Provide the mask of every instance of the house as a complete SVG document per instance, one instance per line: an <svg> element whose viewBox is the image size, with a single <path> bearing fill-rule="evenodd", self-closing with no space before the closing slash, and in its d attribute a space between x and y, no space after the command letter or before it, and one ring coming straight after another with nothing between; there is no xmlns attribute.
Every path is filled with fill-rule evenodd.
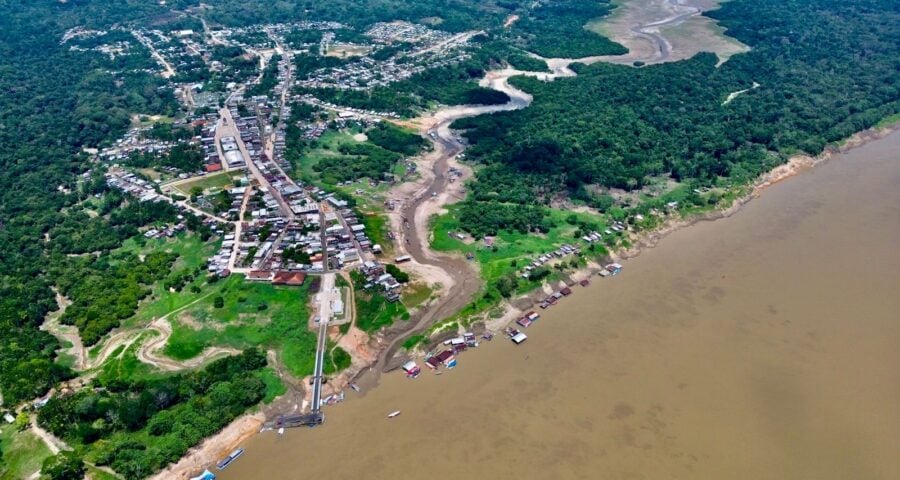
<svg viewBox="0 0 900 480"><path fill-rule="evenodd" d="M436 356L428 357L425 361L426 366L427 366L432 369L437 369L438 367L441 363L439 359L438 360Z"/></svg>
<svg viewBox="0 0 900 480"><path fill-rule="evenodd" d="M271 281L273 276L272 272L263 270L254 270L247 273L246 279L250 281Z"/></svg>
<svg viewBox="0 0 900 480"><path fill-rule="evenodd" d="M403 370L409 378L416 378L420 374L421 370L414 361L409 361L402 366Z"/></svg>
<svg viewBox="0 0 900 480"><path fill-rule="evenodd" d="M565 287L561 289L560 292L563 296L568 296L572 294L572 290L568 287Z"/></svg>
<svg viewBox="0 0 900 480"><path fill-rule="evenodd" d="M295 271L288 271L280 270L275 273L272 279L272 283L275 285L299 286L304 284L306 276L306 273Z"/></svg>
<svg viewBox="0 0 900 480"><path fill-rule="evenodd" d="M444 350L435 356L439 362L449 369L455 367L457 363L453 350Z"/></svg>

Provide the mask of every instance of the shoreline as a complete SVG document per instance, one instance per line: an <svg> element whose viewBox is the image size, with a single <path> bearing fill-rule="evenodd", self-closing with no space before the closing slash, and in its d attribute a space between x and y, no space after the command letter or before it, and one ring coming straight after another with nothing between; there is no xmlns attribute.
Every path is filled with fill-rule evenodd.
<svg viewBox="0 0 900 480"><path fill-rule="evenodd" d="M855 133L839 144L826 146L824 151L815 157L807 155L794 155L786 162L759 176L749 187L750 191L734 200L730 206L682 218L669 218L655 228L635 234L632 246L621 250L610 252L609 259L615 263L638 257L646 249L655 248L662 239L677 231L703 222L714 221L727 218L737 213L748 203L762 194L764 190L771 186L811 170L825 163L838 154L842 154L883 138L900 130L900 121L881 127L875 127ZM545 284L528 292L503 301L499 305L504 311L502 316L495 319L485 318L479 321L484 322L486 329L495 333L500 332L528 311L536 309L538 303L531 298L535 292L542 291L549 294L548 288L549 284ZM561 285L572 286L585 279L590 279L598 273L602 266L591 260L588 265L565 274L571 282L560 280L555 282ZM528 306L524 308L513 305L528 302Z"/></svg>
<svg viewBox="0 0 900 480"><path fill-rule="evenodd" d="M886 126L875 127L855 133L839 144L827 146L818 156L796 155L762 175L745 187L749 190L735 199L729 206L684 217L670 217L654 228L631 235L632 246L608 253L613 262L637 257L647 248L654 248L663 238L676 231L701 222L730 217L770 186L810 170L832 158L835 154L844 153L900 130L900 121ZM187 478L211 465L258 433L266 420L265 407L261 405L256 411L237 418L223 429L191 449L177 462L154 474L150 479ZM454 117L454 112L483 110L475 115L508 109L525 108L531 101L530 95L525 99L509 93L515 88L506 83L509 77L517 75L530 75L546 81L575 75L568 67L579 59L545 59L551 72L527 72L510 69L487 72L481 84L510 95L510 103L491 107L475 105L450 106L409 121L418 124L418 130L425 132L432 129L449 131L448 117ZM329 388L337 390L366 376L363 390L375 389L380 383L379 375L390 370L389 365L398 363L382 357L396 351L396 344L417 330L417 324L432 320L436 309L423 313L413 324L368 335L368 342L357 342L368 349L375 359L363 365L353 365L330 381ZM550 288L545 284L527 293L499 302L504 314L493 320L483 311L483 318L474 322L483 322L487 330L499 332L525 312L538 306L532 298L536 292ZM438 148L424 155L430 159L422 165L421 177L410 184L400 185L392 194L402 192L403 202L416 203L431 190L435 174L432 170L442 160ZM426 245L432 234L427 225L430 215L444 210L445 204L453 203L451 191L440 192L441 201L415 210L415 236L424 243L422 257L429 260L445 256L444 252L436 253ZM457 279L450 272L433 263L423 264L415 260L410 264L412 271L436 284L439 297L427 303L446 303L450 292L456 287ZM602 266L590 261L587 266L565 274L572 284L596 275ZM392 228L406 236L403 228L405 207L388 215ZM469 178L472 174L469 167L457 161L453 154L449 160ZM407 352L406 356L421 357L421 347ZM590 63L610 60L605 57L588 57ZM401 241L397 253L408 250ZM472 265L477 273L479 266ZM527 300L528 307L521 308ZM275 402L287 397L281 396Z"/></svg>
<svg viewBox="0 0 900 480"><path fill-rule="evenodd" d="M614 261L635 258L646 249L652 249L664 238L674 232L701 222L713 221L729 217L740 211L744 205L761 195L766 188L803 173L807 172L831 159L834 155L844 153L885 137L900 130L900 121L886 126L871 128L854 134L839 145L828 146L819 156L795 155L786 162L761 175L750 187L750 191L734 200L730 206L690 217L666 220L659 227L638 234L633 246L621 251L611 252L610 256ZM260 432L266 418L263 410L240 416L222 430L191 449L177 462L151 476L150 480L186 479L210 465ZM500 331L536 304L530 298L536 291L546 289L542 287L501 303L504 313L500 318L484 320L486 330ZM602 266L592 261L587 266L567 274L573 284L596 275ZM369 371L373 365L368 365L349 375L347 370L340 376L348 382ZM519 308L513 304L531 300L531 307ZM368 389L378 387L377 379ZM409 355L419 357L414 349ZM388 343L380 340L379 347Z"/></svg>

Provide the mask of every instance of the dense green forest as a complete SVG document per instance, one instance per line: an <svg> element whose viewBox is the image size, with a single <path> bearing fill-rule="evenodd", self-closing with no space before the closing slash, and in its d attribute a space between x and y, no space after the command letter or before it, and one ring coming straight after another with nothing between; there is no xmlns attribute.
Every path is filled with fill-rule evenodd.
<svg viewBox="0 0 900 480"><path fill-rule="evenodd" d="M640 68L602 64L575 67L579 76L547 83L531 78L515 78L514 84L535 96L530 108L457 121L472 144L468 156L480 164L468 199L456 208L462 227L478 237L504 230L551 232L554 220L544 205L561 196L577 198L619 219L623 211L603 189L640 190L653 176L682 182L686 198L699 200L692 187L741 185L797 152L818 153L826 146L900 111L900 4L893 0L735 0L708 14L752 50L719 66L711 53L684 61ZM202 28L183 12L201 0L170 0L164 4L139 0L35 0L26 2L2 2L0 27L0 329L0 391L6 407L34 399L75 373L55 360L60 341L38 327L57 306L54 289L72 302L60 321L77 326L86 344L93 344L131 315L155 283L177 291L203 270L171 271L177 256L160 252L141 257L115 250L147 225L177 222L179 212L168 204L142 204L106 187L102 166L92 163L85 149L111 145L141 115L179 116L180 110L172 89L142 46L121 29L102 36L61 45L62 35L71 27L106 29L137 22L144 28ZM355 40L373 22L405 19L453 32L485 28L466 62L423 72L391 86L364 92L316 89L314 95L343 104L411 115L433 104L504 103L506 95L476 86L486 70L507 64L526 69L546 68L524 52L571 57L622 52L621 47L584 29L584 23L609 11L608 2L497 0L354 0L271 2L259 0L205 0L209 22L233 27L271 21L336 20L351 27L338 33L342 41ZM102 375L90 389L52 398L38 420L97 464L110 466L127 478L141 478L181 456L186 450L261 400L266 386L258 377L266 359L256 351L214 362L203 370L157 379L117 381ZM369 142L341 146L334 162L316 167L332 181L381 176L423 146L422 138L387 124L368 130ZM209 53L227 69L208 76L196 67L174 80L207 81L207 91L257 74L257 60L235 47L214 47ZM167 166L194 171L203 163L198 147L179 146L162 156L134 156L124 162L135 167ZM305 148L296 119L318 116L314 108L297 106L287 133L289 157ZM299 75L351 61L300 54L295 59ZM99 52L76 50L111 41L129 42L130 53L113 59ZM145 134L161 140L182 140L195 131L158 124ZM277 80L274 60L255 93L267 92ZM195 216L186 215L187 226L206 239L211 234ZM320 31L287 39L293 44L318 42ZM79 463L61 457L48 464L48 471ZM727 95L755 84L761 85L726 103ZM502 22L515 13L522 18L505 30ZM383 58L397 51L389 47L373 53Z"/></svg>
<svg viewBox="0 0 900 480"><path fill-rule="evenodd" d="M142 478L179 459L190 447L219 430L263 398L266 388L258 373L266 366L265 354L251 348L242 354L217 360L200 371L152 379L128 381L120 380L98 383L99 390L86 389L70 395L53 397L39 412L38 420L42 426L75 446L98 465L108 465L125 478Z"/></svg>
<svg viewBox="0 0 900 480"><path fill-rule="evenodd" d="M0 386L5 402L12 404L42 394L54 383L71 375L68 370L53 363L57 340L37 328L47 313L57 308L50 287L58 280L47 274L49 267L62 258L50 252L94 251L108 248L121 239L118 231L125 228L106 216L86 221L77 210L79 203L92 195L105 192L102 175L80 184L75 176L89 168L81 149L112 141L129 126L131 113L174 114L177 108L174 98L162 79L146 73L110 73L106 57L98 53L73 51L59 43L66 28L78 25L103 26L142 15L151 20L163 10L146 2L62 2L36 1L4 6L0 43L0 245L0 325L5 333L0 339ZM76 239L65 238L77 231Z"/></svg>
<svg viewBox="0 0 900 480"><path fill-rule="evenodd" d="M838 141L900 110L900 77L895 73L900 52L897 27L900 19L897 2L874 0L850 3L833 0L803 1L764 0L753 2L730 2L712 14L733 36L753 48L749 53L734 56L720 68L713 54L702 54L685 61L640 68L603 64L577 67L578 77L545 83L532 78L514 78L512 83L534 95L534 104L523 110L470 118L457 122L454 127L466 129L471 142L470 157L485 165L472 188L474 200L522 203L545 203L561 192L586 196L586 184L634 190L643 187L650 176L667 175L679 181L694 180L699 185L746 182L797 152L819 154L827 143ZM749 88L754 81L760 86L725 104L728 93ZM484 230L482 225L469 225L473 231Z"/></svg>
<svg viewBox="0 0 900 480"><path fill-rule="evenodd" d="M610 10L609 3L603 1L556 0L548 2L536 3L534 8L528 10L509 28L509 36L526 50L548 58L579 58L594 55L614 55L628 53L625 48L585 28L586 23L590 20L605 16Z"/></svg>

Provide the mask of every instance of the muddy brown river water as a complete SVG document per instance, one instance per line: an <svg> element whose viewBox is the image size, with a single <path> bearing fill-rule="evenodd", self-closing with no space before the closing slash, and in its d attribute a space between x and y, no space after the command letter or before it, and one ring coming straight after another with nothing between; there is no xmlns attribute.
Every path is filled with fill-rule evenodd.
<svg viewBox="0 0 900 480"><path fill-rule="evenodd" d="M615 278L597 280L546 312L528 331L529 341L518 347L501 338L459 356L459 367L438 377L427 371L415 381L396 373L384 375L379 386L363 396L348 391L349 401L329 409L325 426L261 434L245 444L246 454L218 476L222 479L364 478L369 479L429 478L446 475L467 478L702 479L900 479L900 167L900 133L834 157L821 166L773 186L732 217L679 230L626 264L624 272ZM401 416L388 421L386 414L401 409Z"/></svg>

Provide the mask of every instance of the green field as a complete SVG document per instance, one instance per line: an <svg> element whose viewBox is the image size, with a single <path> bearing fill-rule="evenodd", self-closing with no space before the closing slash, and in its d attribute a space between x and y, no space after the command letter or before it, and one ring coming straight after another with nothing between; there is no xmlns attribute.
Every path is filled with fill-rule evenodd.
<svg viewBox="0 0 900 480"><path fill-rule="evenodd" d="M129 251L139 255L159 251L177 252L179 256L172 268L172 276L198 274L179 291L169 291L160 283L153 286L152 293L141 304L136 314L129 319L123 321L123 325L132 327L145 325L154 319L168 314L212 293L217 288L217 284L208 284L205 270L202 269L208 258L218 250L220 241L203 242L198 236L191 234L183 234L171 239L164 239L138 240L134 238L128 240L116 251ZM192 291L192 286L201 291Z"/></svg>
<svg viewBox="0 0 900 480"><path fill-rule="evenodd" d="M151 366L139 361L136 355L138 349L142 343L157 335L156 331L149 331L141 334L126 350L122 351L122 347L119 347L101 367L98 377L102 383L106 384L120 380L125 381L133 381L153 378L157 378L165 375L155 370Z"/></svg>
<svg viewBox="0 0 900 480"><path fill-rule="evenodd" d="M28 478L34 473L39 471L44 460L52 454L42 440L29 430L17 432L14 424L7 424L3 422L0 432L0 450L2 450L2 459L0 459L0 480L18 480Z"/></svg>
<svg viewBox="0 0 900 480"><path fill-rule="evenodd" d="M434 291L431 287L423 283L415 283L407 286L404 290L402 298L403 304L409 309L415 308L430 299Z"/></svg>
<svg viewBox="0 0 900 480"><path fill-rule="evenodd" d="M308 309L309 292L306 286L300 288L277 286L266 283L245 282L241 275L234 275L215 285L215 292L180 312L172 321L173 333L164 350L165 354L176 359L187 359L196 356L207 347L215 345L233 347L239 349L255 346L265 349L276 349L288 372L298 378L309 374L313 371L316 334L307 328L310 313ZM224 301L223 308L214 308L214 299L220 295Z"/></svg>
<svg viewBox="0 0 900 480"><path fill-rule="evenodd" d="M467 243L449 235L461 231L456 214L458 207L452 205L447 214L434 218L431 226L433 233L432 248L439 251L470 253L474 254L474 260L478 262L483 279L489 283L511 272L517 271L525 265L525 261L557 248L564 243L575 245L583 242L574 235L579 227L566 222L566 218L573 215L579 220L596 225L596 229L601 231L606 228L603 218L585 213L575 213L552 209L547 209L554 226L548 233L542 234L501 231L495 238L493 248L489 248L481 241ZM538 285L524 282L519 291L528 291Z"/></svg>
<svg viewBox="0 0 900 480"><path fill-rule="evenodd" d="M270 368L264 368L258 375L261 380L265 383L266 387L265 396L262 400L264 404L269 404L276 398L286 393L287 389L275 371Z"/></svg>
<svg viewBox="0 0 900 480"><path fill-rule="evenodd" d="M362 215L360 219L364 226L366 233L373 242L373 243L378 244L382 247L384 256L390 258L393 254L393 245L388 235L390 228L387 217L382 214L371 213Z"/></svg>
<svg viewBox="0 0 900 480"><path fill-rule="evenodd" d="M213 190L217 190L234 185L234 178L241 177L245 174L241 171L232 171L230 172L221 172L203 176L195 179L183 182L173 186L173 188L185 196L189 196L194 188L199 188L206 192Z"/></svg>

